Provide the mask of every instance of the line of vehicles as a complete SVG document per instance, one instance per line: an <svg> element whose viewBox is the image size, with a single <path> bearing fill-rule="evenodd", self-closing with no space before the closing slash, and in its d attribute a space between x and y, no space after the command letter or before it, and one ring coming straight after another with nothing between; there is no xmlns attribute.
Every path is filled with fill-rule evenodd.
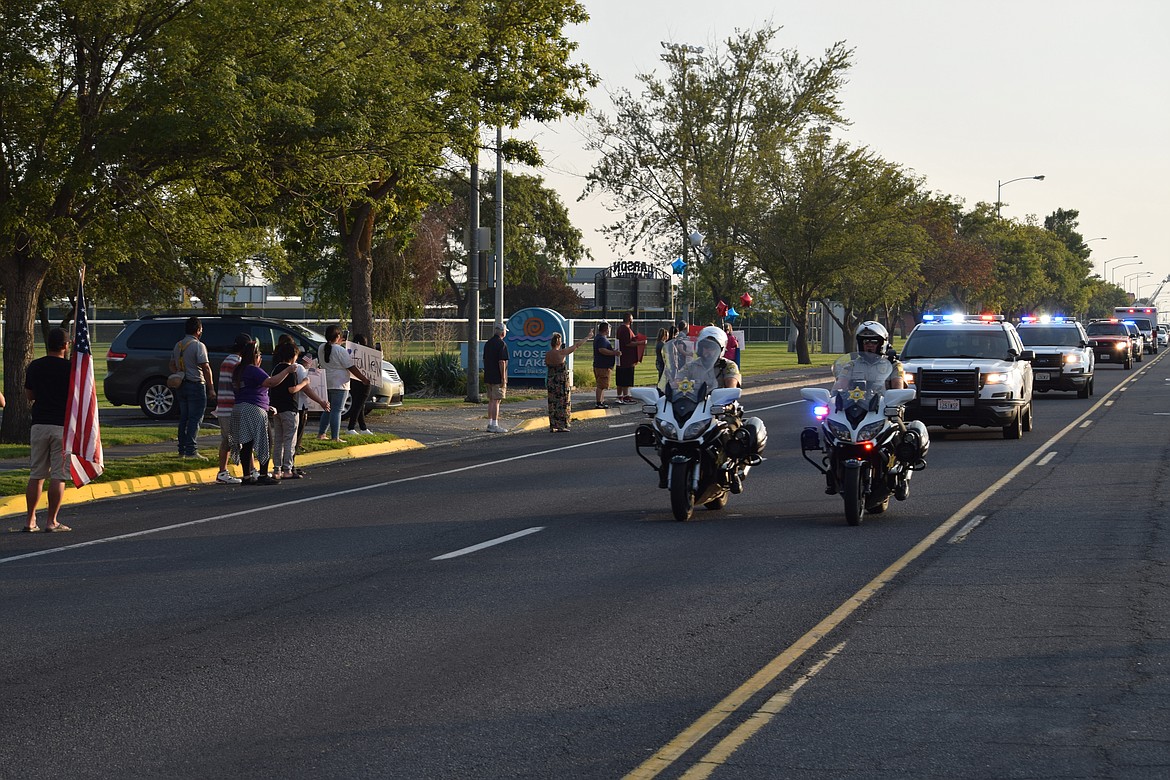
<svg viewBox="0 0 1170 780"><path fill-rule="evenodd" d="M914 472L924 469L930 444L927 425L953 429L967 426L1001 428L1004 439L1018 439L1033 428L1034 393L1076 392L1079 398L1092 397L1097 366L1114 365L1126 370L1168 344L1170 329L1159 323L1156 306L1116 308L1113 317L1082 323L1069 316L1022 317L1017 326L999 315L928 315L912 330L899 356L891 351L886 330L876 322L861 323L855 335L857 352L842 356L832 368L833 386L802 388L802 397L810 402L817 424L801 430L801 453L826 479L825 493L843 496L846 521L852 526L887 509L891 498L906 500ZM716 328L701 331L694 353L671 353L661 387L635 391L649 420L635 431L636 452L659 473L659 487L668 490L675 519L690 520L696 503L715 510L726 507L728 495L740 492L748 469L762 462L767 435L759 418L744 420L738 388L721 388L710 365L716 350L702 348L705 336L720 345Z"/></svg>

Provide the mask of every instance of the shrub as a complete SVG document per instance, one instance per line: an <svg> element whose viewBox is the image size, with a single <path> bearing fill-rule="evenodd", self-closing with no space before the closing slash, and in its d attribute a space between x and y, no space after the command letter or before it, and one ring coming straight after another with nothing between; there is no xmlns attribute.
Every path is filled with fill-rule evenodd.
<svg viewBox="0 0 1170 780"><path fill-rule="evenodd" d="M421 377L426 387L434 393L457 394L464 391L466 387L466 379L464 370L460 363L459 356L452 353L446 352L425 357L422 361Z"/></svg>
<svg viewBox="0 0 1170 780"><path fill-rule="evenodd" d="M423 375L423 360L415 357L403 357L395 359L394 364L404 384L406 393L413 395L424 389L426 385Z"/></svg>

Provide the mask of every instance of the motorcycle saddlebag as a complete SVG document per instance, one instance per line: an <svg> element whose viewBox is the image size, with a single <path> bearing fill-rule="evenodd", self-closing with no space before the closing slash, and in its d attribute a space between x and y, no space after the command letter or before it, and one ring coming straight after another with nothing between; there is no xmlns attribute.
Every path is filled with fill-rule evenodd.
<svg viewBox="0 0 1170 780"><path fill-rule="evenodd" d="M658 434L651 425L643 423L637 426L634 433L635 443L636 448L641 447L655 447L658 441Z"/></svg>
<svg viewBox="0 0 1170 780"><path fill-rule="evenodd" d="M745 419L740 427L736 430L728 447L729 453L737 457L746 457L754 455L761 455L766 445L767 439L766 427L761 419L757 417L751 417Z"/></svg>
<svg viewBox="0 0 1170 780"><path fill-rule="evenodd" d="M906 423L906 431L897 447L896 457L906 463L913 465L924 461L930 446L929 434L926 426L920 421L915 420Z"/></svg>

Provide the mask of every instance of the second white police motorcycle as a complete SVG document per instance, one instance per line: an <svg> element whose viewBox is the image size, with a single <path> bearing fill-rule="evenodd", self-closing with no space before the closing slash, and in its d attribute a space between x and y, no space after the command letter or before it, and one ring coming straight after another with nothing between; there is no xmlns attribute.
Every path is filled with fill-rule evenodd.
<svg viewBox="0 0 1170 780"><path fill-rule="evenodd" d="M802 398L812 402L818 426L805 428L801 435L802 455L826 476L826 493L843 495L848 525L858 526L866 513L878 514L887 510L891 495L899 501L908 499L912 474L926 467L925 456L929 447L929 437L925 426L919 421L904 422L904 405L915 397L914 389L887 389L885 384L895 369L890 360L879 354L861 352L841 356L833 366L834 385L831 390L819 387L801 388ZM808 456L810 452L821 452L820 464Z"/></svg>
<svg viewBox="0 0 1170 780"><path fill-rule="evenodd" d="M677 521L690 521L696 503L710 510L724 509L731 494L742 493L744 480L752 467L761 463L767 436L766 427L758 417L744 418L740 402L741 388L721 388L718 369L727 338L721 329L709 327L701 331L693 352L689 340L680 337L667 343L664 356L665 368L658 388L633 388L631 392L653 422L639 425L635 431L636 452L659 473L659 488L668 490L673 514ZM655 458L647 457L646 450L653 450Z"/></svg>

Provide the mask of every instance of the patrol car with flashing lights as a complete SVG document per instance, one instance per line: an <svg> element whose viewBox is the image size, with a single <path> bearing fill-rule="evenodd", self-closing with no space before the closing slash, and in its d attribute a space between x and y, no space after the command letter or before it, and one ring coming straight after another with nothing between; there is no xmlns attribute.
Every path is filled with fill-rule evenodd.
<svg viewBox="0 0 1170 780"><path fill-rule="evenodd" d="M1034 351L1035 357L1032 362L1034 390L1039 392L1058 391L1076 391L1079 398L1089 398L1093 393L1095 361L1094 353L1084 328L1074 317L1046 316L1023 316L1017 328L1023 344Z"/></svg>
<svg viewBox="0 0 1170 780"><path fill-rule="evenodd" d="M1093 320L1088 323L1086 330L1097 363L1116 365L1120 365L1127 370L1131 368L1135 360L1140 360L1141 354L1131 332L1132 327L1115 318Z"/></svg>
<svg viewBox="0 0 1170 780"><path fill-rule="evenodd" d="M910 334L900 356L908 385L917 389L917 398L906 407L906 418L951 429L963 426L1000 427L1005 438L1017 439L1033 428L1033 351L1025 347L1015 327L1000 315L926 315Z"/></svg>

